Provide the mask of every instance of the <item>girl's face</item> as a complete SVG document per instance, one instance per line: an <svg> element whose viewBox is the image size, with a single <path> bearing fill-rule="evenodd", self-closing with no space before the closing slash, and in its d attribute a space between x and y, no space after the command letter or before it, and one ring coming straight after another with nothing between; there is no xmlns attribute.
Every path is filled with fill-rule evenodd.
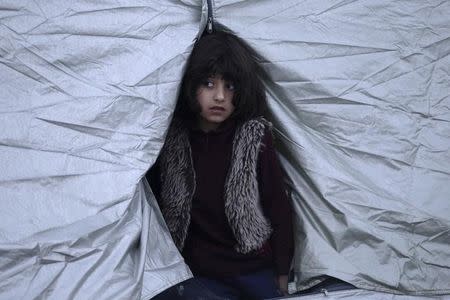
<svg viewBox="0 0 450 300"><path fill-rule="evenodd" d="M233 98L235 90L233 83L225 80L221 75L215 75L210 77L198 87L196 94L197 100L201 109L199 116L199 123L200 129L207 132L211 130L215 130L220 124L229 118L234 111Z"/></svg>

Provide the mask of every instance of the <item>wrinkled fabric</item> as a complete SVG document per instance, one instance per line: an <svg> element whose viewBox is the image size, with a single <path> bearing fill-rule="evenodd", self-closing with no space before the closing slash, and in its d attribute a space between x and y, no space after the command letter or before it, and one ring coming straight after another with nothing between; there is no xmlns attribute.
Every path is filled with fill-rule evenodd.
<svg viewBox="0 0 450 300"><path fill-rule="evenodd" d="M215 0L214 19L235 31L262 53L271 63L265 64L277 84L268 87L275 126L279 131L279 146L283 164L289 176L292 197L296 214L296 252L294 266L297 281L296 288L303 289L321 281L323 275L337 277L360 288L395 293L424 294L450 294L450 79L450 1L260 1L249 1Z"/></svg>
<svg viewBox="0 0 450 300"><path fill-rule="evenodd" d="M173 111L182 70L197 35L207 25L207 2L198 0L43 1L18 1L0 0L0 267L0 299L147 299L191 275L172 242L147 183L140 180L158 156ZM248 41L270 61L265 64L276 83L267 87L282 162L288 176L296 223L296 252L293 264L296 279L293 290L300 290L320 281L323 275L334 276L364 289L422 295L449 294L450 270L450 95L450 1L399 1L216 0L211 2L215 21L223 24Z"/></svg>
<svg viewBox="0 0 450 300"><path fill-rule="evenodd" d="M345 299L354 300L446 300L450 299L450 295L444 296L421 296L401 295L397 295L389 293L371 291L356 289L351 290L341 291L329 292L325 290L319 293L288 298L285 299L294 300L347 300Z"/></svg>
<svg viewBox="0 0 450 300"><path fill-rule="evenodd" d="M198 32L202 5L196 1L173 2L169 1L44 1L0 1L0 128L1 171L0 176L0 299L147 299L168 287L192 276L173 244L150 190L139 181L156 158L163 141L163 135L174 106L182 68Z"/></svg>

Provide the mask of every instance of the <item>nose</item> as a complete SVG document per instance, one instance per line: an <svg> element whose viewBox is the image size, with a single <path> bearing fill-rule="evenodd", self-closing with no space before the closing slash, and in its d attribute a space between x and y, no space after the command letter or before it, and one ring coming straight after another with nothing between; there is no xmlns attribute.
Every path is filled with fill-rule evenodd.
<svg viewBox="0 0 450 300"><path fill-rule="evenodd" d="M214 98L215 100L220 102L225 100L225 85L222 83L218 83L216 87Z"/></svg>

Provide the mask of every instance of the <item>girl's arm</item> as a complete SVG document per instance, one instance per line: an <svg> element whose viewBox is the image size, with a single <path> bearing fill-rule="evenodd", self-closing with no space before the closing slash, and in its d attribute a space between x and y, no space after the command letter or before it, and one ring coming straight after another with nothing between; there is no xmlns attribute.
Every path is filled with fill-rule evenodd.
<svg viewBox="0 0 450 300"><path fill-rule="evenodd" d="M283 179L284 175L279 162L274 147L271 133L268 129L263 139L263 145L259 155L258 168L258 176L261 200L265 215L270 221L273 228L273 233L269 241L272 250L275 270L278 276L277 281L281 281L287 285L287 276L289 272L294 251L294 246L292 222L292 211L289 198L288 199Z"/></svg>

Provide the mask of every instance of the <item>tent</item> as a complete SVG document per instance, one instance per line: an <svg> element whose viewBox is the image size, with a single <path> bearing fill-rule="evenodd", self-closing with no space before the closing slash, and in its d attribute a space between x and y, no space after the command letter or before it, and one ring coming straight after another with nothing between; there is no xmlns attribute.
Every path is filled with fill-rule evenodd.
<svg viewBox="0 0 450 300"><path fill-rule="evenodd" d="M20 1L0 0L0 252L0 299L149 299L165 289L192 276L172 242L150 188L143 176L158 156L171 118L184 65L196 38L208 26L223 24L245 39L267 58L265 66L276 82L267 88L281 162L288 175L289 189L295 211L296 250L293 265L295 280L291 285L292 292L301 290L320 282L326 274L358 286L352 297L362 299L371 293L405 294L426 297L450 294L450 79L450 1L292 0L184 0Z"/></svg>

